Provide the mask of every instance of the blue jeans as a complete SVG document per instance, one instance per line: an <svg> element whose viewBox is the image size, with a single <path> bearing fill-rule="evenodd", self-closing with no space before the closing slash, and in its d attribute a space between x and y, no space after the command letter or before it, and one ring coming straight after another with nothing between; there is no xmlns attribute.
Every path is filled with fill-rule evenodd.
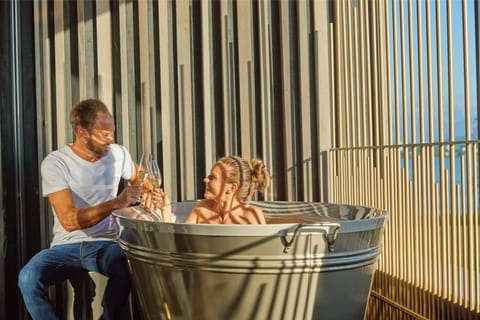
<svg viewBox="0 0 480 320"><path fill-rule="evenodd" d="M26 307L33 319L57 319L56 313L46 291L48 286L64 281L76 270L80 269L101 273L108 278L102 302L103 312L101 319L118 319L120 312L127 301L131 286L127 260L125 255L119 245L112 241L93 241L59 245L45 249L36 254L20 271L18 282Z"/></svg>

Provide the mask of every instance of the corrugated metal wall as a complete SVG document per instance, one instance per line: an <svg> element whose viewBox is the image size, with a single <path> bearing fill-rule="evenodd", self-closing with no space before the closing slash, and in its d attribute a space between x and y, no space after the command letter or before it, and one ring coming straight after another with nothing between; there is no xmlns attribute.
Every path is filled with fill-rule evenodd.
<svg viewBox="0 0 480 320"><path fill-rule="evenodd" d="M118 142L127 146L136 158L143 149L158 154L164 174L165 187L174 200L201 198L205 173L217 157L227 154L263 157L274 178L266 199L340 202L385 208L391 214L368 315L371 319L418 318L469 319L479 313L478 135L473 128L477 123L478 92L478 5L472 1L246 1L35 1L37 92L39 123L44 154L72 140L67 118L71 106L83 97L99 97L111 107L116 119ZM457 139L459 121L464 123L464 139Z"/></svg>
<svg viewBox="0 0 480 320"><path fill-rule="evenodd" d="M98 97L111 107L116 117L117 141L127 146L135 157L143 150L157 154L163 167L165 187L174 199L193 199L203 195L203 178L217 157L229 154L263 158L274 177L275 182L266 197L272 199L326 200L326 152L329 146L330 105L328 1L279 2L275 1L108 1L86 2L36 1L35 6L38 35L38 59L39 107L45 123L45 153L72 140L67 118L70 107L80 99L93 96Z"/></svg>

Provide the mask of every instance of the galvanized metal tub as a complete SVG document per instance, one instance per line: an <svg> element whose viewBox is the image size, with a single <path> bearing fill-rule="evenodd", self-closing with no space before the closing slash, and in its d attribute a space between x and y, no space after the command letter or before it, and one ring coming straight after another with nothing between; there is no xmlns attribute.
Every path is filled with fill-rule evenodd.
<svg viewBox="0 0 480 320"><path fill-rule="evenodd" d="M174 204L177 223L167 223L137 219L139 211L134 208L117 210L113 213L121 227L120 244L128 256L134 287L144 319L362 319L365 313L377 259L380 253L383 228L387 215L383 210L354 206L319 203L293 202L252 202L263 209L267 221L266 225L199 225L181 223L196 202L188 201Z"/></svg>

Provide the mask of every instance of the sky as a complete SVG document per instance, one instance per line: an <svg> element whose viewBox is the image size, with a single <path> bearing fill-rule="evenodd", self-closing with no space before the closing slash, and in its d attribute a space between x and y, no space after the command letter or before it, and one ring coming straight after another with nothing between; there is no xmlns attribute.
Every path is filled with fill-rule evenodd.
<svg viewBox="0 0 480 320"><path fill-rule="evenodd" d="M428 126L428 112L429 106L427 92L428 77L427 64L428 60L427 53L427 14L430 14L431 34L431 60L432 66L434 119L435 127L433 135L427 131L426 136L428 142L438 142L440 138L438 130L439 124L438 74L437 69L439 62L437 58L438 37L440 36L441 46L441 61L443 89L444 140L449 140L449 102L448 69L447 8L447 1L440 1L420 0L421 20L419 24L417 18L418 10L416 1L411 1L412 21L408 21L409 1L401 0L390 1L390 20L393 21L393 14L392 5L396 5L397 35L397 59L401 56L400 19L400 1L403 1L403 10L405 45L404 50L407 54L404 68L400 67L402 61L398 60L399 69L399 92L402 93L402 69L405 70L407 94L405 101L408 111L406 115L411 125L410 96L410 82L412 78L410 74L409 43L409 25L412 25L414 53L413 66L414 95L416 103L416 124L417 140L413 141L409 130L407 143L419 142L420 127L419 92L419 34L421 42L423 64L424 98L424 105L425 125ZM455 132L455 140L465 140L467 136L465 126L466 111L465 106L467 102L464 76L465 66L468 66L469 78L469 105L471 132L470 140L478 139L477 128L477 106L478 102L477 93L477 61L475 45L475 11L474 0L466 0L467 10L466 20L468 28L467 44L463 40L463 23L462 10L463 2L459 0L452 0L452 58L454 111L453 115ZM438 3L440 5L441 13L440 33L437 35L436 12ZM393 31L390 29L390 53L392 69L391 73L393 78L393 49ZM468 63L464 63L464 45L468 45ZM395 97L394 85L392 80L391 97ZM402 109L403 103L402 97L399 95L400 109ZM430 1L430 9L427 13L426 1ZM402 113L399 117L400 124L404 123ZM398 142L404 142L401 136ZM395 104L391 107L395 109Z"/></svg>

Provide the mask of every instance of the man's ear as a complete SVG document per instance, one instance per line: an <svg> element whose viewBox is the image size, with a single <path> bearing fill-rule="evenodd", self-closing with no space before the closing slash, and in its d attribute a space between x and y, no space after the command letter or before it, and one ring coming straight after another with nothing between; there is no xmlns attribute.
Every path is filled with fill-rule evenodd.
<svg viewBox="0 0 480 320"><path fill-rule="evenodd" d="M79 138L88 138L89 134L88 130L84 128L80 127L76 130L76 136Z"/></svg>

